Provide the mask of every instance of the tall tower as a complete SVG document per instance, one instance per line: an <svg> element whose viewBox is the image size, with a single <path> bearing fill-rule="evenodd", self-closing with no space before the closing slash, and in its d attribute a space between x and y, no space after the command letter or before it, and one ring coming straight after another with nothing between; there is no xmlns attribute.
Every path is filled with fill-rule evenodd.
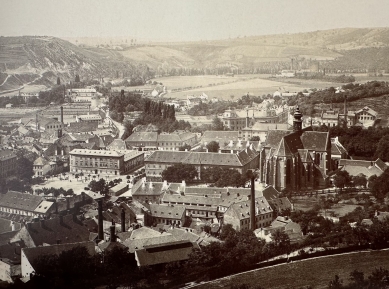
<svg viewBox="0 0 389 289"><path fill-rule="evenodd" d="M294 114L293 127L293 131L296 132L301 131L302 129L302 114L299 109L298 105L297 104Z"/></svg>

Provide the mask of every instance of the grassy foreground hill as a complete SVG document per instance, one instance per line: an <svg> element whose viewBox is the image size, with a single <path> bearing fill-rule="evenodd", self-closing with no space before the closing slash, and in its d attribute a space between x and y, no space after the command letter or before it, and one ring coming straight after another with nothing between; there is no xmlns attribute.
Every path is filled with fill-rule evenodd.
<svg viewBox="0 0 389 289"><path fill-rule="evenodd" d="M302 288L309 285L313 288L327 288L330 280L333 280L336 274L343 280L343 284L347 284L349 280L349 273L356 269L365 273L365 276L370 275L372 271L376 268L382 267L388 269L389 267L389 250L381 251L368 251L332 256L304 260L287 264L279 265L268 268L260 269L220 279L194 287L192 288L201 289L206 289L227 288L233 284L247 284L251 286L258 285L266 289L289 288Z"/></svg>

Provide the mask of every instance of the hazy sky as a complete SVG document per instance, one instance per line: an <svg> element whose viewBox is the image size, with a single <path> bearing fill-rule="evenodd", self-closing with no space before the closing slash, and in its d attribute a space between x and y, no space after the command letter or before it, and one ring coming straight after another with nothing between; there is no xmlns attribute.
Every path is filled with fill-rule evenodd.
<svg viewBox="0 0 389 289"><path fill-rule="evenodd" d="M1 7L0 14L0 35L7 36L32 35L48 35L60 37L82 37L86 36L101 37L126 36L142 39L161 40L198 40L221 39L231 37L272 34L301 32L348 27L389 27L389 0L243 0L239 1L225 0L76 0L0 0Z"/></svg>

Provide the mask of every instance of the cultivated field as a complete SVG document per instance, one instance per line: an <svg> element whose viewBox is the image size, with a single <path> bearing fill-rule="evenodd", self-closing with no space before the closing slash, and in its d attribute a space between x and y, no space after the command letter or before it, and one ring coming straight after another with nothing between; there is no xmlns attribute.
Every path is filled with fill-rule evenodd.
<svg viewBox="0 0 389 289"><path fill-rule="evenodd" d="M389 269L389 250L381 251L368 251L318 258L290 263L257 270L230 277L193 287L197 289L205 289L228 288L233 284L249 284L250 286L259 285L264 288L268 289L285 288L302 288L308 286L312 286L312 288L328 288L329 281L334 279L335 274L343 280L343 284L347 284L349 280L349 276L350 272L356 269L365 273L365 276L370 275L374 268L384 267L383 268Z"/></svg>

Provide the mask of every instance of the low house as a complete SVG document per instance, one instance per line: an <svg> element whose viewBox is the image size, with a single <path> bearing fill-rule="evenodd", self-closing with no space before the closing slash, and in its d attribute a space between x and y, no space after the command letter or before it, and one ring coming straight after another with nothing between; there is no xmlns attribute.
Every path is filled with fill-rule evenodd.
<svg viewBox="0 0 389 289"><path fill-rule="evenodd" d="M42 201L44 201L44 198L39 196L30 194L13 191L9 191L5 194L0 195L0 212L8 213L17 215L26 216L36 216L37 214L35 210Z"/></svg>
<svg viewBox="0 0 389 289"><path fill-rule="evenodd" d="M48 174L51 171L52 167L49 161L49 160L46 159L42 157L38 157L34 162L33 164L33 168L34 176L38 177L39 176L44 176Z"/></svg>
<svg viewBox="0 0 389 289"><path fill-rule="evenodd" d="M21 275L21 250L26 246L22 240L18 240L14 242L9 242L5 244L0 245L0 281L4 281L9 283L13 283L15 279Z"/></svg>
<svg viewBox="0 0 389 289"><path fill-rule="evenodd" d="M245 229L250 229L250 200L246 200L232 204L226 211L224 214L224 224L232 224L233 228L239 231ZM263 228L269 226L273 218L273 211L271 207L267 201L265 197L259 197L255 199L255 228Z"/></svg>
<svg viewBox="0 0 389 289"><path fill-rule="evenodd" d="M380 176L385 170L388 166L380 159L379 158L375 161L352 160L348 159L340 159L338 165L340 169L340 170L347 171L350 175L351 176L357 176L361 174L365 175L367 179L368 178L373 175Z"/></svg>
<svg viewBox="0 0 389 289"><path fill-rule="evenodd" d="M149 202L159 203L160 199L161 199L163 194L168 188L164 183L158 182L146 182L146 178L143 178L137 182L132 188L132 195L133 199L137 201L142 203L144 202L148 203Z"/></svg>
<svg viewBox="0 0 389 289"><path fill-rule="evenodd" d="M16 234L12 240L24 240L27 247L33 247L42 246L46 244L52 245L59 243L74 243L88 241L90 233L86 226L73 215L61 216L51 219L38 221L33 223L29 222Z"/></svg>
<svg viewBox="0 0 389 289"><path fill-rule="evenodd" d="M185 241L177 241L163 244L146 246L142 249L135 251L135 258L137 262L138 267L151 266L161 265L173 262L182 261L187 260L193 249L199 249L199 245L195 242Z"/></svg>
<svg viewBox="0 0 389 289"><path fill-rule="evenodd" d="M261 238L266 240L266 242L271 242L272 240L272 235L273 235L275 231L279 230L286 233L292 243L300 241L303 239L303 233L299 224L292 221L290 218L286 217L278 216L271 224L271 225L265 228L262 228L255 230L254 234L255 233L257 237Z"/></svg>
<svg viewBox="0 0 389 289"><path fill-rule="evenodd" d="M151 214L153 224L157 224L160 223L168 225L172 225L176 227L182 227L185 222L185 207L180 205L167 205L151 204L149 205L150 209L150 216Z"/></svg>
<svg viewBox="0 0 389 289"><path fill-rule="evenodd" d="M42 246L30 248L26 248L22 249L21 256L21 274L23 278L29 279L32 274L39 274L35 267L37 260L41 257L47 255L54 255L59 256L61 253L66 252L79 247L82 247L86 249L90 255L95 255L95 246L94 242L88 241L83 242L79 242L63 244L57 244L46 246Z"/></svg>

